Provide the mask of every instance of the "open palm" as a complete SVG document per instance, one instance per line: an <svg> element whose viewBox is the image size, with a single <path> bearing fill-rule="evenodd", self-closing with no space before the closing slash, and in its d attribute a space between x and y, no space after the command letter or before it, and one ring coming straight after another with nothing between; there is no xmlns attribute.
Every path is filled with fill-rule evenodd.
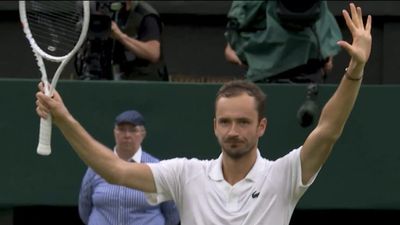
<svg viewBox="0 0 400 225"><path fill-rule="evenodd" d="M352 45L345 41L339 41L338 44L348 52L351 57L351 63L355 63L359 65L364 65L367 61L370 55L371 49L372 40L371 33L371 27L372 19L370 15L368 15L366 24L364 25L362 15L362 11L360 7L356 7L353 3L350 3L350 7L351 17L347 10L343 10L342 13L345 20L348 28L352 35L353 40Z"/></svg>

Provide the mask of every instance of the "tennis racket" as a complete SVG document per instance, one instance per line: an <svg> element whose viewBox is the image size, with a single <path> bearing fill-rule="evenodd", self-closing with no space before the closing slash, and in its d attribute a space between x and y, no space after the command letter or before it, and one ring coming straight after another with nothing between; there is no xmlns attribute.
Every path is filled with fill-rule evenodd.
<svg viewBox="0 0 400 225"><path fill-rule="evenodd" d="M89 24L90 12L90 6L89 1L19 1L19 13L24 32L28 40L34 54L41 74L41 81L43 82L46 96L51 96L55 88L60 75L63 69L76 52L80 48L86 37ZM39 141L37 149L37 153L41 155L49 155L51 152L51 115L45 119L42 118L40 122ZM47 74L43 58L51 62L60 63L52 79L50 85Z"/></svg>

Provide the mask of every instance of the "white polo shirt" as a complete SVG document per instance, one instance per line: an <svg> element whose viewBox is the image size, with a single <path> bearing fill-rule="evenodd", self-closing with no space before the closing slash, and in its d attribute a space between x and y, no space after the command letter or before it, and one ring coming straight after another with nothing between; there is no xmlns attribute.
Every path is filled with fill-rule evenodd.
<svg viewBox="0 0 400 225"><path fill-rule="evenodd" d="M216 160L205 160L178 158L162 161L156 164L149 164L155 179L157 194L148 194L148 200L152 205L169 200L174 200L179 210L182 225L285 225L289 224L292 213L299 199L314 180L316 175L305 186L301 182L300 147L275 161L271 161L261 157L259 150L255 165L244 179L232 186L224 180L221 165L222 155Z"/></svg>

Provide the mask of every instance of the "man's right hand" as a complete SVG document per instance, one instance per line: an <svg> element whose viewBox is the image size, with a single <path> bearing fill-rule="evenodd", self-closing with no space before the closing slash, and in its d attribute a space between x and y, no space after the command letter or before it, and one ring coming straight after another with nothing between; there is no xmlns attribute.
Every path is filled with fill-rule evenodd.
<svg viewBox="0 0 400 225"><path fill-rule="evenodd" d="M44 92L44 86L42 82L40 82L38 86L39 90L36 94L36 99L37 97L36 104L36 111L39 116L45 119L47 118L49 114L51 114L53 123L58 124L61 120L65 119L70 115L67 109L64 104L62 99L58 92L54 89L52 96L46 96Z"/></svg>

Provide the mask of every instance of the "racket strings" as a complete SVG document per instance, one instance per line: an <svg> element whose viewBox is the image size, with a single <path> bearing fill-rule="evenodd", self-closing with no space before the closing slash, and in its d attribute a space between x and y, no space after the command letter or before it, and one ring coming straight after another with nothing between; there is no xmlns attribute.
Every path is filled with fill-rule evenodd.
<svg viewBox="0 0 400 225"><path fill-rule="evenodd" d="M78 1L26 1L26 11L28 23L33 37L39 47L49 55L58 56L65 56L73 49L79 39L82 29L83 13L82 6L82 2Z"/></svg>
<svg viewBox="0 0 400 225"><path fill-rule="evenodd" d="M49 45L49 36L48 38L49 32L45 30L41 27L37 25L31 25L31 30L36 30L34 31L33 31L35 35L35 40L37 40L39 46L43 49L42 47L48 45L46 49L52 52L53 52L52 47L54 47L59 46L65 53L69 52L76 42L77 41L70 38L69 38L64 35L60 35L56 37L52 36L52 45ZM73 32L75 31L71 31L69 32ZM53 31L56 32L58 31Z"/></svg>
<svg viewBox="0 0 400 225"><path fill-rule="evenodd" d="M32 16L32 14L27 15L30 16L31 19L36 19L40 18L42 20L46 23L48 23L54 20L53 24L54 23L60 25L61 25L67 30L68 30L72 31L77 30L72 27L71 26L70 28L71 24L77 23L76 19L75 18L71 18L65 17L65 15L60 14L46 13L41 13L39 12L37 13L42 15L36 16L38 15ZM39 24L35 24L33 25L37 25Z"/></svg>

